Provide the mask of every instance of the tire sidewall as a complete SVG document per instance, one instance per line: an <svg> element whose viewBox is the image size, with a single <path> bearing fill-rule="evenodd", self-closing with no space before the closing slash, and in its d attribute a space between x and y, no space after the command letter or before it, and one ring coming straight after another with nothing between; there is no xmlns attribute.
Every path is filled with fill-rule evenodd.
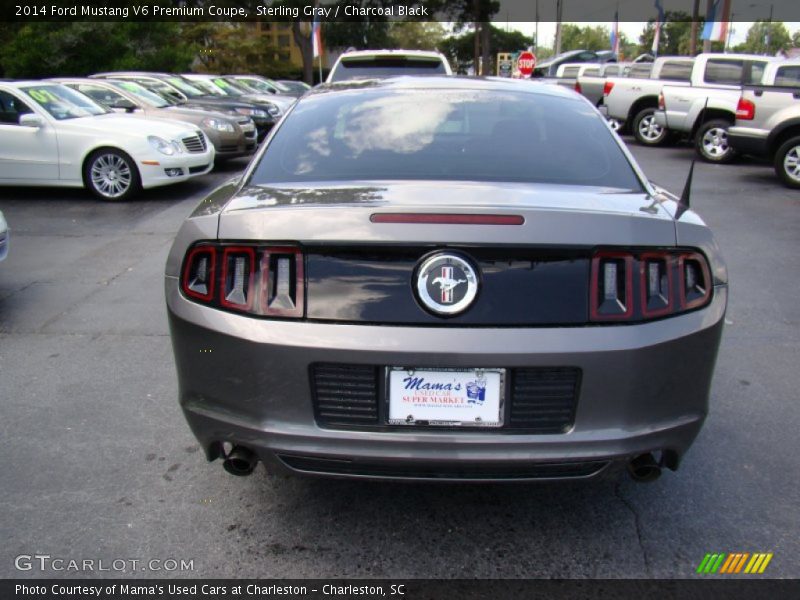
<svg viewBox="0 0 800 600"><path fill-rule="evenodd" d="M695 147L698 155L706 162L718 164L725 164L730 162L735 158L736 154L735 150L731 147L729 142L728 151L720 157L715 157L707 155L704 150L703 142L703 138L708 131L715 128L723 129L727 132L732 125L730 122L723 119L712 119L702 124L698 130L695 139Z"/></svg>
<svg viewBox="0 0 800 600"><path fill-rule="evenodd" d="M139 172L135 162L129 155L121 150L114 148L102 148L92 152L87 158L84 164L83 173L84 186L98 198L107 202L123 202L128 200L138 193L141 188L141 180ZM97 159L105 155L114 155L125 161L131 173L131 182L127 191L118 197L110 198L100 193L94 186L91 179L91 170L92 166Z"/></svg>
<svg viewBox="0 0 800 600"><path fill-rule="evenodd" d="M637 142L643 145L653 147L662 145L667 142L669 132L666 127L663 128L662 135L655 141L645 139L640 134L639 130L640 122L646 117L655 113L656 109L652 107L643 109L637 113L632 122L632 132Z"/></svg>
<svg viewBox="0 0 800 600"><path fill-rule="evenodd" d="M784 185L787 187L795 189L800 189L800 182L793 179L786 173L784 166L784 161L786 156L790 150L796 147L800 147L800 136L796 136L787 140L780 146L776 152L774 162L774 167L777 175Z"/></svg>

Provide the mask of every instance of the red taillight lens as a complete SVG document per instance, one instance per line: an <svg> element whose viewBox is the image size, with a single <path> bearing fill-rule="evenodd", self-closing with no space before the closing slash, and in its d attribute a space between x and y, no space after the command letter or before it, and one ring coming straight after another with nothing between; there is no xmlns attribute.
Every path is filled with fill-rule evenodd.
<svg viewBox="0 0 800 600"><path fill-rule="evenodd" d="M659 94L658 99L658 109L663 111L664 109L665 111L665 98L663 92Z"/></svg>
<svg viewBox="0 0 800 600"><path fill-rule="evenodd" d="M582 93L582 89L580 83L576 81L574 85L574 90L578 93Z"/></svg>
<svg viewBox="0 0 800 600"><path fill-rule="evenodd" d="M255 289L254 283L255 267L255 250L251 247L230 246L222 249L222 269L220 287L221 287L220 302L222 306L246 311L252 308Z"/></svg>
<svg viewBox="0 0 800 600"><path fill-rule="evenodd" d="M221 309L241 312L257 316L300 318L304 316L305 285L304 280L304 259L301 249L294 247L266 247L254 245L204 243L191 248L187 253L182 272L181 289L189 299Z"/></svg>
<svg viewBox="0 0 800 600"><path fill-rule="evenodd" d="M627 319L633 314L633 287L632 276L633 258L630 254L617 252L598 252L592 261L591 300L590 307L592 320Z"/></svg>
<svg viewBox="0 0 800 600"><path fill-rule="evenodd" d="M643 315L650 317L662 316L671 312L674 304L673 299L673 272L674 260L672 255L666 252L655 252L639 255L640 274L641 308Z"/></svg>
<svg viewBox="0 0 800 600"><path fill-rule="evenodd" d="M185 260L182 275L182 288L185 294L191 298L207 302L213 298L215 286L215 273L216 251L213 246L204 245L191 248Z"/></svg>
<svg viewBox="0 0 800 600"><path fill-rule="evenodd" d="M705 258L697 253L683 253L678 258L680 281L680 305L683 310L688 310L705 305L711 297L711 285L709 269Z"/></svg>
<svg viewBox="0 0 800 600"><path fill-rule="evenodd" d="M701 253L689 251L651 251L638 253L625 251L602 250L595 253L591 262L590 301L590 320L595 321L641 321L671 315L705 306L711 299L712 282L708 263Z"/></svg>
<svg viewBox="0 0 800 600"><path fill-rule="evenodd" d="M603 96L608 96L612 90L614 86L614 82L608 81L606 81L604 85L603 92Z"/></svg>
<svg viewBox="0 0 800 600"><path fill-rule="evenodd" d="M742 97L740 97L737 107L736 112L736 118L742 120L753 120L755 115L755 105L753 102Z"/></svg>

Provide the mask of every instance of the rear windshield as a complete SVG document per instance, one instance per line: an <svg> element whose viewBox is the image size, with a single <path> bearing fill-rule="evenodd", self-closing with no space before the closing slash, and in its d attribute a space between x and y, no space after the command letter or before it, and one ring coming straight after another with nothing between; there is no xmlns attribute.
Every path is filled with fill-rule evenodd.
<svg viewBox="0 0 800 600"><path fill-rule="evenodd" d="M775 86L800 87L800 65L793 65L791 66L784 66L777 69L775 81Z"/></svg>
<svg viewBox="0 0 800 600"><path fill-rule="evenodd" d="M446 71L443 61L435 57L373 57L344 59L336 66L330 81L340 81L361 78L384 78L405 75L445 75Z"/></svg>
<svg viewBox="0 0 800 600"><path fill-rule="evenodd" d="M664 80L681 81L690 81L693 68L693 64L690 62L670 61L666 61L663 65L660 72L659 78Z"/></svg>
<svg viewBox="0 0 800 600"><path fill-rule="evenodd" d="M398 90L374 90L325 94L301 100L274 136L254 172L251 183L264 184L357 180L446 180L496 182L543 182L595 186L640 191L642 186L610 130L595 109L587 103L558 96L493 90Z"/></svg>

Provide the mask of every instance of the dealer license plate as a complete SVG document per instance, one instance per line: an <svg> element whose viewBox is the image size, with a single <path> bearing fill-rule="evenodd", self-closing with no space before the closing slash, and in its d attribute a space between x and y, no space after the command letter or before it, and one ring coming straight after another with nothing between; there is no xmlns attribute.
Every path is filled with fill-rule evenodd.
<svg viewBox="0 0 800 600"><path fill-rule="evenodd" d="M448 426L501 427L503 423L503 403L505 387L505 369L435 369L392 367L388 369L387 386L389 401L389 423L395 425L424 426Z"/></svg>

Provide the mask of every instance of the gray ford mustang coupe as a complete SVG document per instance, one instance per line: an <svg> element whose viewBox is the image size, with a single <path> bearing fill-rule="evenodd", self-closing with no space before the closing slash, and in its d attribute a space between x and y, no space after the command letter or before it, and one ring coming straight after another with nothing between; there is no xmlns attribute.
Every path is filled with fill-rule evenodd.
<svg viewBox="0 0 800 600"><path fill-rule="evenodd" d="M213 191L181 226L166 265L166 296L183 412L210 461L221 457L228 472L246 476L260 460L274 471L356 478L481 481L588 479L628 470L636 480L655 480L663 466L675 470L704 422L727 301L727 271L711 231L684 201L651 184L593 106L570 90L532 82L428 77L325 85L307 93L273 131L244 176Z"/></svg>

